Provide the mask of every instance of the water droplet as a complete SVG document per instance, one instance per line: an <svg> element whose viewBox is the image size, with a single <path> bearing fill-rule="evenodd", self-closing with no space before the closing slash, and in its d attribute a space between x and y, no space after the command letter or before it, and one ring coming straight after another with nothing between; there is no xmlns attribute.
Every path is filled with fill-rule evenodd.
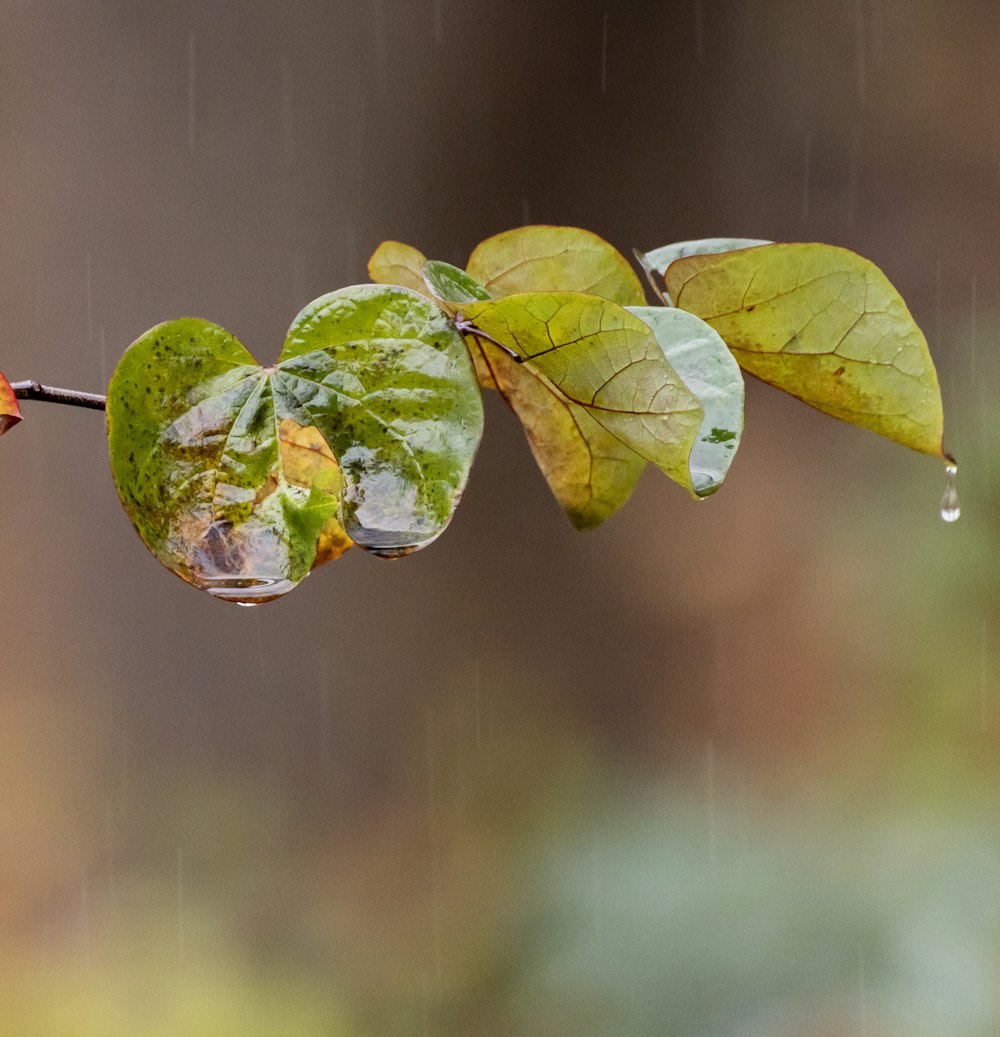
<svg viewBox="0 0 1000 1037"><path fill-rule="evenodd" d="M248 607L263 604L281 597L294 588L298 583L286 579L264 578L246 578L229 577L207 578L203 577L197 581L196 585L214 597Z"/></svg>
<svg viewBox="0 0 1000 1037"><path fill-rule="evenodd" d="M945 468L947 479L946 488L941 501L941 508L940 513L943 520L950 523L956 521L960 516L961 510L956 485L958 467L954 462L948 462Z"/></svg>

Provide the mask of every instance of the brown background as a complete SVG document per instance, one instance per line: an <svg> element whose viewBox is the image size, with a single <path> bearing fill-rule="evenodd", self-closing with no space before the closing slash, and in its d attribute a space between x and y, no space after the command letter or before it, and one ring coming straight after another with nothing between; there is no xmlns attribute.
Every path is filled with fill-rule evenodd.
<svg viewBox="0 0 1000 1037"><path fill-rule="evenodd" d="M853 248L883 266L929 335L945 394L948 446L962 461L963 520L949 528L936 517L944 475L934 462L832 421L759 384L749 385L746 438L726 488L702 505L650 471L622 513L597 532L575 535L548 494L515 421L495 398L470 486L449 532L429 550L391 565L353 551L281 602L249 611L214 601L174 579L146 553L115 498L97 414L36 404L2 445L0 725L0 1033L49 1035L448 1035L987 1034L1000 1025L996 494L1000 127L996 66L1000 8L984 0L583 4L372 0L362 3L7 2L0 5L0 367L8 376L101 391L126 345L158 321L189 314L222 323L268 363L298 308L325 290L364 280L367 255L386 237L460 264L482 237L527 221L584 225L626 250L714 234L831 242Z"/></svg>

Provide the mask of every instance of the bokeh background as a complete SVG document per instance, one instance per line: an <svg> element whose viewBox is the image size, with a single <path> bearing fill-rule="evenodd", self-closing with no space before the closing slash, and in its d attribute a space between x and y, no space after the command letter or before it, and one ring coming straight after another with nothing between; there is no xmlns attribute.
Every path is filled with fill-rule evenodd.
<svg viewBox="0 0 1000 1037"><path fill-rule="evenodd" d="M760 384L749 385L746 438L725 489L700 505L651 470L625 509L597 532L574 534L545 487L515 420L494 397L471 485L448 533L428 551L392 564L352 551L277 604L243 610L200 594L158 566L134 534L112 488L100 415L29 402L24 423L2 441L0 672L0 1034L45 1037L802 1037L995 1034L1000 1026L1000 749L997 428L1000 316L1000 7L992 0L694 0L612 4L467 0L300 0L266 3L4 0L0 5L0 366L8 376L101 392L125 346L155 322L189 314L222 323L268 363L298 308L326 290L364 280L367 255L387 237L461 265L480 238L527 221L584 225L625 250L715 234L829 242L853 248L883 266L928 334L946 395L946 446L959 456L963 518L950 527L937 516L945 475L937 463L827 418Z"/></svg>

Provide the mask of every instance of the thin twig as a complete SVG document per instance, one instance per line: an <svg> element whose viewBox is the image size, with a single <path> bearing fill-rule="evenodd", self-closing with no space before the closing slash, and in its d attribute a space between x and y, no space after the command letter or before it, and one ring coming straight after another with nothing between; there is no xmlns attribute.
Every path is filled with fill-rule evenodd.
<svg viewBox="0 0 1000 1037"><path fill-rule="evenodd" d="M463 334L469 334L488 341L496 346L515 362L519 364L524 363L526 358L522 357L512 349L475 326L474 322L464 318L461 314L456 313L454 323L457 330Z"/></svg>
<svg viewBox="0 0 1000 1037"><path fill-rule="evenodd" d="M27 380L9 383L16 398L64 404L99 410L105 410L107 398L103 395L42 385L36 381Z"/></svg>

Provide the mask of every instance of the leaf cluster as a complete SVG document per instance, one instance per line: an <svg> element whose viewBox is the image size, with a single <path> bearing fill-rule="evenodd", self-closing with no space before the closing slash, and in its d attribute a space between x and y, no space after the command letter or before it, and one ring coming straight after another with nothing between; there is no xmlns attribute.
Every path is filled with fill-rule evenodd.
<svg viewBox="0 0 1000 1037"><path fill-rule="evenodd" d="M720 488L741 442L745 371L832 415L930 455L943 458L941 393L926 341L897 292L873 263L845 249L814 243L777 244L747 239L706 239L635 254L658 302L650 307L641 280L626 258L602 238L575 227L526 226L493 236L476 247L463 270L395 241L383 242L368 262L372 284L345 287L311 302L294 320L275 365L263 368L224 328L190 317L157 325L130 346L111 379L106 406L111 466L121 500L144 542L162 563L193 585L223 599L254 604L280 597L318 566L357 546L380 557L397 558L430 544L447 526L465 487L483 429L482 389L497 390L521 421L538 466L570 521L579 530L599 525L625 503L648 463L700 498ZM0 375L0 432L20 418L14 393Z"/></svg>

